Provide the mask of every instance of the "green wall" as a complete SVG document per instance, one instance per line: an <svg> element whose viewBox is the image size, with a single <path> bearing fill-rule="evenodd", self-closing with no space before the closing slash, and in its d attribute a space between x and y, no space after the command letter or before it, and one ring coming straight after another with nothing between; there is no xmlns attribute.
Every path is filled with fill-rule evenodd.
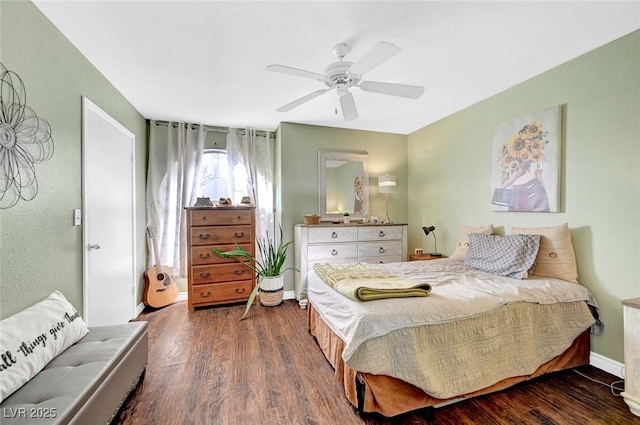
<svg viewBox="0 0 640 425"><path fill-rule="evenodd" d="M318 150L368 152L368 159L370 195L370 216L378 216L381 221L385 215L385 197L377 192L377 176L385 174L395 175L397 183L396 192L389 196L389 215L395 223L406 223L408 218L407 207L407 135L344 129L288 123L281 123L277 133L277 152L279 159L277 175L281 182L279 197L279 208L283 230L286 240L293 239L293 228L296 223L303 223L303 215L309 213L318 213ZM293 290L293 273L286 273L285 290ZM293 266L293 249L287 261Z"/></svg>
<svg viewBox="0 0 640 425"><path fill-rule="evenodd" d="M408 135L409 223L409 250L416 246L431 246L432 238L428 239L419 231L422 224L436 225L440 251L447 254L453 252L459 227L492 224L503 234L509 234L512 226L546 226L567 222L571 228L577 259L580 282L590 289L600 304L602 317L606 326L604 335L592 337L592 351L615 360L623 362L623 324L621 300L640 296L640 140L640 30L562 65L506 91ZM562 104L563 138L561 168L561 213L512 213L491 211L491 140L494 127L503 121L549 107Z"/></svg>
<svg viewBox="0 0 640 425"><path fill-rule="evenodd" d="M55 148L53 158L35 166L39 189L37 197L29 202L20 201L16 206L0 211L0 317L6 317L59 290L81 311L83 291L82 260L82 226L72 226L72 209L82 207L81 188L81 96L86 96L136 135L137 227L138 232L136 261L139 269L139 294L143 285L142 276L145 265L145 214L144 199L146 175L146 121L132 106L51 23L31 2L4 2L0 2L0 59L7 68L17 73L23 81L27 92L27 104L51 124Z"/></svg>

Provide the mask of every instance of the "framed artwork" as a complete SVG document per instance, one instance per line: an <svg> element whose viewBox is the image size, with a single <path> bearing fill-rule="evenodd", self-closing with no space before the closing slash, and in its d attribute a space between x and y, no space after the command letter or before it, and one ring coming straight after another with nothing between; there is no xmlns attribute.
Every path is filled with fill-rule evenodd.
<svg viewBox="0 0 640 425"><path fill-rule="evenodd" d="M559 212L561 132L561 106L558 105L498 124L494 130L492 142L492 188L491 203L494 211L532 212Z"/></svg>

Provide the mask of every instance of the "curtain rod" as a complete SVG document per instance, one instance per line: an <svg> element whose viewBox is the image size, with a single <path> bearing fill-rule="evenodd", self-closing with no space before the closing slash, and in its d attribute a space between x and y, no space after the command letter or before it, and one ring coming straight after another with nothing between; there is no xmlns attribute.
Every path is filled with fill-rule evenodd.
<svg viewBox="0 0 640 425"><path fill-rule="evenodd" d="M229 132L229 128L217 127L212 126L204 125L204 129L205 131L225 133L228 134ZM273 139L275 137L275 133L264 130L255 130L255 133L260 136L266 137L268 133ZM156 125L161 125L168 126L170 122L166 121L155 121ZM246 129L236 129L236 133L239 135L246 135ZM185 123L185 128L190 124L192 129L196 129L198 125ZM172 125L174 128L178 124L174 122Z"/></svg>
<svg viewBox="0 0 640 425"><path fill-rule="evenodd" d="M228 128L216 127L204 125L204 127L203 125L205 131L215 132L228 133L229 129ZM168 126L170 122L166 121L155 121L155 124L158 125ZM198 125L185 123L184 125L186 129L188 127L187 126L191 125L191 129L196 129ZM175 122L171 124L174 128L178 125Z"/></svg>

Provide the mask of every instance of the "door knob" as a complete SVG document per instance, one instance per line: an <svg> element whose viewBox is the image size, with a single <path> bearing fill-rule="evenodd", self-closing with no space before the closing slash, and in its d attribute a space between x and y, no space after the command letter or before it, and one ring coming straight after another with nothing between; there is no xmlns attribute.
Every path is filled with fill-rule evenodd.
<svg viewBox="0 0 640 425"><path fill-rule="evenodd" d="M89 250L99 250L101 248L99 244L89 244L88 249Z"/></svg>

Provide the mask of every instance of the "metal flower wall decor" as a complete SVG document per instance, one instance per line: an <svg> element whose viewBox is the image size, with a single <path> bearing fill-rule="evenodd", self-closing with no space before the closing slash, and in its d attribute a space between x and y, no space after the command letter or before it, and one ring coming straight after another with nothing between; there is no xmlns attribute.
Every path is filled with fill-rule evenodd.
<svg viewBox="0 0 640 425"><path fill-rule="evenodd" d="M7 69L1 62L0 64L0 209L6 209L15 206L20 199L30 201L36 197L38 190L38 185L35 172L35 164L48 160L53 156L54 147L50 124L44 119L37 116L34 110L26 105L26 90L22 81L16 73Z"/></svg>

